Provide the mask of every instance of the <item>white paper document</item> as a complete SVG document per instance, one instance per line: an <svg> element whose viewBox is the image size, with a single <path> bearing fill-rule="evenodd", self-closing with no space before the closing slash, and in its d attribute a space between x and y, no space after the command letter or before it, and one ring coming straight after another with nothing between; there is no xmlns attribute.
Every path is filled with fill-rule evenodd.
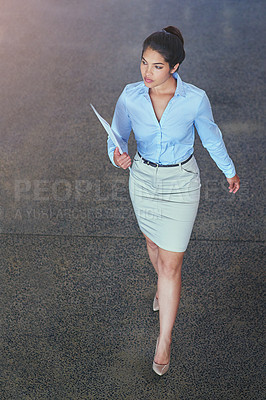
<svg viewBox="0 0 266 400"><path fill-rule="evenodd" d="M101 116L96 110L92 104L90 104L90 105L101 123L111 139L115 145L115 146L119 148L120 154L124 153L124 152L128 153L128 144L124 142L118 133L117 133L113 130L112 129L106 120L104 120Z"/></svg>

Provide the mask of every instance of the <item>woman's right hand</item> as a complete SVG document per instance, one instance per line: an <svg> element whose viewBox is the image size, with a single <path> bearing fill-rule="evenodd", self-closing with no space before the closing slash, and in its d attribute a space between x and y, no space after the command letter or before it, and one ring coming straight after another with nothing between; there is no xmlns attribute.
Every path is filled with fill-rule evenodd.
<svg viewBox="0 0 266 400"><path fill-rule="evenodd" d="M122 154L121 155L117 146L114 151L114 157L113 155L114 162L117 166L123 168L123 169L127 169L131 164L131 159L129 155L125 152Z"/></svg>

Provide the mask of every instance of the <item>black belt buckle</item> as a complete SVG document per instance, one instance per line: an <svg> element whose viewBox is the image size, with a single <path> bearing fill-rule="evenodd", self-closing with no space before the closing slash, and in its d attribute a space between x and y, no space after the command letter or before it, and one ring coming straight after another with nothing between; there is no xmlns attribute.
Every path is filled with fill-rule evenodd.
<svg viewBox="0 0 266 400"><path fill-rule="evenodd" d="M144 163L150 166L155 167L159 167L160 165L147 160L142 158Z"/></svg>

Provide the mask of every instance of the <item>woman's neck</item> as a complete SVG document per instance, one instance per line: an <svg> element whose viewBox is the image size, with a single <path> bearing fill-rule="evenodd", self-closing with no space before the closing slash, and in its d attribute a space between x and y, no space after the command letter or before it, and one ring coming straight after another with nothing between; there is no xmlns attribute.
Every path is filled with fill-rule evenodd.
<svg viewBox="0 0 266 400"><path fill-rule="evenodd" d="M172 74L169 78L169 79L159 86L152 88L148 91L152 94L158 95L173 94L175 93L177 85L177 82L175 78L174 78Z"/></svg>

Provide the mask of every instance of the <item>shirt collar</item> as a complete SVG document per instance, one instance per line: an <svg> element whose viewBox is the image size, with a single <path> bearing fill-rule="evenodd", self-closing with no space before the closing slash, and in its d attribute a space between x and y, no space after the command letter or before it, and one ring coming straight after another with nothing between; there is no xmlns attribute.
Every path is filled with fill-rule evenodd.
<svg viewBox="0 0 266 400"><path fill-rule="evenodd" d="M173 75L173 76L177 81L177 86L175 91L175 95L173 96L177 96L180 95L184 97L186 96L186 94L185 90L184 85L180 77L176 71ZM142 91L144 94L148 94L149 92L149 88L143 83Z"/></svg>
<svg viewBox="0 0 266 400"><path fill-rule="evenodd" d="M173 76L177 81L177 87L175 92L175 96L180 95L184 97L186 96L186 94L183 82L177 72L176 71L173 75Z"/></svg>

